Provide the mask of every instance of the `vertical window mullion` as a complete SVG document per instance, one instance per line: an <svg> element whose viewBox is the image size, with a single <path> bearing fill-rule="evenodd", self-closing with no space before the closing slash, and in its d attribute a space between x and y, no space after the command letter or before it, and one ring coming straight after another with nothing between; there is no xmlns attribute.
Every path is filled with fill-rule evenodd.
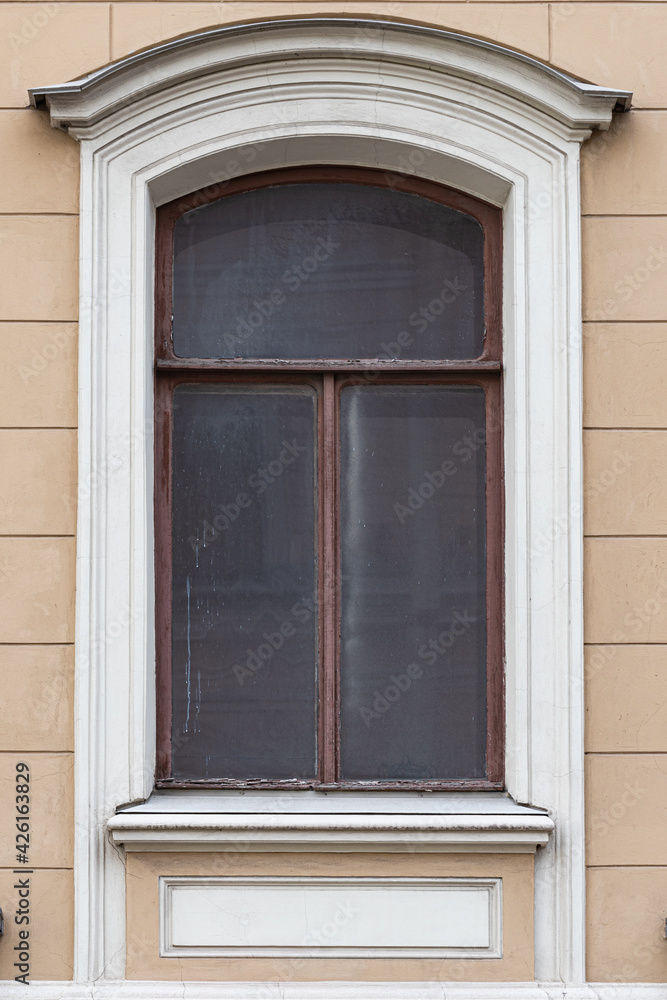
<svg viewBox="0 0 667 1000"><path fill-rule="evenodd" d="M156 532L156 653L159 676L159 682L156 687L157 737L156 778L161 779L170 778L172 763L172 694L171 630L172 616L172 539L171 534L172 512L172 492L171 461L173 404L173 381L166 376L156 380L156 417L155 510Z"/></svg>
<svg viewBox="0 0 667 1000"><path fill-rule="evenodd" d="M486 487L487 509L487 619L488 625L487 648L487 776L490 781L502 781L504 773L504 624L503 590L504 554L503 533L504 515L503 492L502 428L503 424L501 376L497 375L486 378L487 418L486 446L487 450Z"/></svg>
<svg viewBox="0 0 667 1000"><path fill-rule="evenodd" d="M322 666L320 693L320 746L321 780L325 783L335 782L337 778L338 746L338 622L336 482L336 420L335 375L326 372L323 376L323 404L321 470L320 480L322 493L321 508L320 556L322 563L321 620Z"/></svg>

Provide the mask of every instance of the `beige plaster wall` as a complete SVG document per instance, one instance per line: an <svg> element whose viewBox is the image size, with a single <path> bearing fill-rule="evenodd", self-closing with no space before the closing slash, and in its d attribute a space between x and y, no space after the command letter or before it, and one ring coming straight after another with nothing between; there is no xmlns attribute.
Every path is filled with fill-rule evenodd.
<svg viewBox="0 0 667 1000"><path fill-rule="evenodd" d="M667 5L661 1L537 3L532 0L451 2L330 2L205 2L47 1L42 3L0 2L0 273L4 279L0 310L0 685L4 710L0 736L0 816L12 800L15 763L28 762L33 776L34 978L68 978L72 959L72 732L76 395L78 151L75 142L50 129L45 115L26 109L28 87L65 81L136 49L199 28L255 18L323 13L380 15L434 24L508 44L594 82L633 89L635 109L585 146L582 171L585 347L587 746L589 977L594 980L667 982L667 950L661 930L667 910L667 853L664 834L667 750L665 679L667 652L667 214L667 66L664 52ZM0 821L0 892L11 930L0 943L0 978L13 976L11 909L15 859L10 819ZM154 884L159 861L146 856L129 861L129 899L132 941L153 933L154 913L132 887ZM525 935L512 959L515 978L527 978L525 894L531 878L523 859L503 859L514 866L518 923L507 932ZM164 975L139 945L129 959L131 976L150 967L158 978ZM499 868L497 859L438 859L445 866ZM172 865L229 864L221 858L171 859ZM491 964L484 970L459 970L453 977L494 978ZM382 974L410 978L401 962ZM362 858L360 865L390 865L389 860Z"/></svg>
<svg viewBox="0 0 667 1000"><path fill-rule="evenodd" d="M0 301L0 670L0 903L5 913L5 934L0 940L0 979L14 979L19 930L29 926L31 979L71 979L73 940L73 656L76 493L76 429L78 145L50 128L45 116L25 110L27 81L39 66L60 80L108 57L108 41L94 41L103 11L95 7L80 20L55 5L0 4L0 268L3 291ZM30 776L30 845L28 866L16 860L15 777L17 763L28 764ZM30 881L30 925L14 923L21 881Z"/></svg>
<svg viewBox="0 0 667 1000"><path fill-rule="evenodd" d="M667 761L667 614L666 481L667 271L667 193L664 169L667 157L666 87L651 70L651 31L664 32L667 14L663 4L622 4L576 4L554 36L553 59L569 70L583 74L585 44L595 82L615 81L634 90L636 110L618 119L610 133L594 137L584 148L582 169L585 345L584 361L586 569L585 574L588 911L588 977L599 982L667 982L667 951L664 935L667 895L667 854L664 844Z"/></svg>

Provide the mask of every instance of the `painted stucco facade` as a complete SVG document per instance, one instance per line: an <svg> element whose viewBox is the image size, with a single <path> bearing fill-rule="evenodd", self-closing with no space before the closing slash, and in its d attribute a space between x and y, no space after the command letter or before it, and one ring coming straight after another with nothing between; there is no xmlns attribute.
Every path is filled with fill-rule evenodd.
<svg viewBox="0 0 667 1000"><path fill-rule="evenodd" d="M12 804L17 761L28 763L32 777L32 885L31 980L68 980L73 969L74 719L74 643L76 508L94 484L77 481L77 352L79 153L77 142L50 126L47 113L27 107L27 88L67 81L142 48L205 28L266 18L323 15L383 17L450 29L506 45L596 84L633 91L632 111L615 116L611 129L588 140L582 150L582 256L583 260L585 521L587 979L599 983L667 983L667 838L667 714L665 688L667 645L667 256L667 11L665 3L513 2L351 4L311 3L66 2L1 4L0 269L4 282L0 310L0 469L0 685L4 710L0 738L0 902L8 929L0 942L0 978L14 979L15 819ZM209 854L133 855L128 862L128 978L135 980L417 980L527 981L532 979L532 860L531 856L346 854L344 862L335 856ZM272 960L203 960L194 965L156 958L157 901L153 894L157 874L326 874L500 876L506 881L505 958L498 964L453 962L416 969L410 960L278 965Z"/></svg>

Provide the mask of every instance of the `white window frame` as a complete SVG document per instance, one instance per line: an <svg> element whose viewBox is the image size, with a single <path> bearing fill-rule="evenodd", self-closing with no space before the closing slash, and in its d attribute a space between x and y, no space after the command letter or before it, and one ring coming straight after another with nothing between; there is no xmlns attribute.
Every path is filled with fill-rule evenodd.
<svg viewBox="0 0 667 1000"><path fill-rule="evenodd" d="M593 128L608 128L614 109L629 107L630 94L580 83L518 53L446 31L374 21L315 18L223 28L159 46L69 84L33 90L32 104L50 107L51 120L81 142L81 280L79 370L79 502L77 536L76 719L75 982L123 979L125 932L123 845L126 849L176 850L229 849L230 843L263 850L378 850L537 851L535 907L536 979L577 985L585 982L583 767L582 439L579 151ZM506 498L506 779L509 796L452 795L427 809L412 799L375 799L353 817L330 796L324 809L291 795L277 814L263 803L240 806L223 793L182 799L151 798L155 755L153 524L153 285L155 206L198 189L245 172L316 163L342 163L418 175L462 190L504 208L504 383ZM162 984L160 996L181 995L179 984Z"/></svg>

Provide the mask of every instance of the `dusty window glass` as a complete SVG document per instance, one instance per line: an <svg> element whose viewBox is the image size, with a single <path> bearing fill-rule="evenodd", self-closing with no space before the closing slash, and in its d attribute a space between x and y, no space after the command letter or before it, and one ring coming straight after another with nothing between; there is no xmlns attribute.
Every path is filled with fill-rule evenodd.
<svg viewBox="0 0 667 1000"><path fill-rule="evenodd" d="M180 734L173 755L174 777L233 778L315 777L317 766L317 676L316 403L314 390L183 385L175 390L173 416L173 670L172 691L175 732Z"/></svg>
<svg viewBox="0 0 667 1000"><path fill-rule="evenodd" d="M457 359L481 355L484 335L483 264L483 229L477 220L454 209L411 194L362 185L313 183L278 186L231 196L190 211L177 220L174 231L173 340L175 355L208 358L350 358Z"/></svg>
<svg viewBox="0 0 667 1000"><path fill-rule="evenodd" d="M480 387L391 385L380 387L349 387L342 390L341 411L341 777L360 779L478 778L484 774L486 745L486 668L485 399Z"/></svg>

